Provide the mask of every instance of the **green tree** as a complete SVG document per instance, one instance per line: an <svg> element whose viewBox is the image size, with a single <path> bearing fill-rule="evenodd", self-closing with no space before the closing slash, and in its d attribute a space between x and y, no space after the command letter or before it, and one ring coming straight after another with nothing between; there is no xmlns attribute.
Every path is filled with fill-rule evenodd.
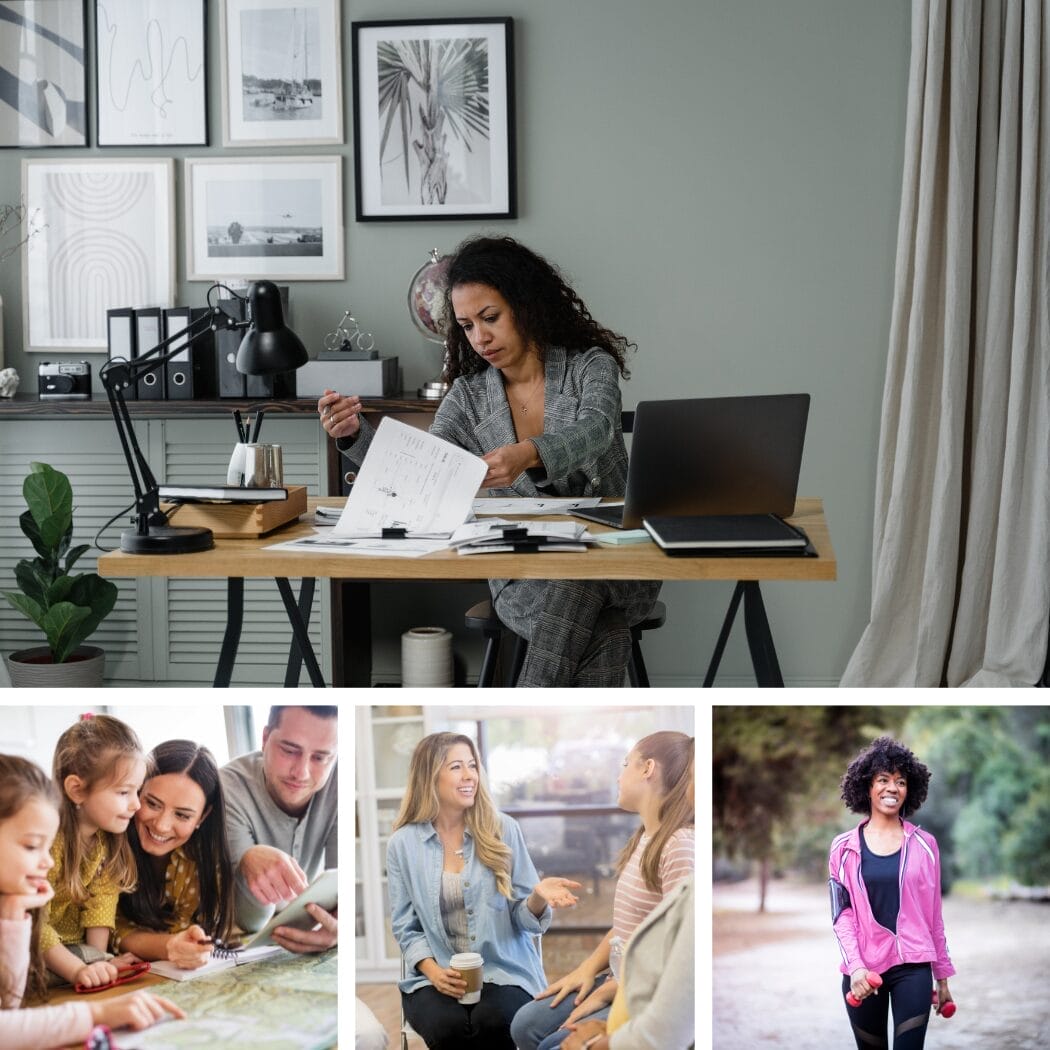
<svg viewBox="0 0 1050 1050"><path fill-rule="evenodd" d="M228 234L232 244L239 244L244 231L242 225L235 220L228 226Z"/></svg>

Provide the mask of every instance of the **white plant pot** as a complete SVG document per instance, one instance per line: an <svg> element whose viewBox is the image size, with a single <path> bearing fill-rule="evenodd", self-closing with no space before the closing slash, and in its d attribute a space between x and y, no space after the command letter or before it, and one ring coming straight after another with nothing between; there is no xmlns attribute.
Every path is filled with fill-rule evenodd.
<svg viewBox="0 0 1050 1050"><path fill-rule="evenodd" d="M51 661L50 650L46 645L18 651L4 657L12 686L18 688L95 688L103 686L104 662L104 653L102 649L92 646L84 645L77 648L65 662L57 664Z"/></svg>

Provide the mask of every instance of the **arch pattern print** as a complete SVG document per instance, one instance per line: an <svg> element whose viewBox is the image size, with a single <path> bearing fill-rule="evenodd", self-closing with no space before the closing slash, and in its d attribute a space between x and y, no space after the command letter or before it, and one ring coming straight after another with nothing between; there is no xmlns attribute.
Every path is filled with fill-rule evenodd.
<svg viewBox="0 0 1050 1050"><path fill-rule="evenodd" d="M23 165L23 196L40 232L24 249L24 327L30 352L51 349L96 351L106 346L106 310L131 306L170 306L173 300L175 275L173 229L174 162L169 158L157 160L24 160Z"/></svg>

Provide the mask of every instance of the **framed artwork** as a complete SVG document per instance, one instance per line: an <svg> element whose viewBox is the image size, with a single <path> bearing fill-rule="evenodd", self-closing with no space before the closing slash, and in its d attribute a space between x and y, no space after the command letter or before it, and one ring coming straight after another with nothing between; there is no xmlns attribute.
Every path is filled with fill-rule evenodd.
<svg viewBox="0 0 1050 1050"><path fill-rule="evenodd" d="M513 81L513 22L512 18L353 22L352 26L356 215L358 220L506 218L516 217Z"/></svg>
<svg viewBox="0 0 1050 1050"><path fill-rule="evenodd" d="M343 144L340 6L338 0L221 0L223 146Z"/></svg>
<svg viewBox="0 0 1050 1050"><path fill-rule="evenodd" d="M344 272L342 205L342 156L299 156L289 157L202 158L186 160L185 193L187 280L211 280L229 277L268 278L286 280L343 280Z"/></svg>
<svg viewBox="0 0 1050 1050"><path fill-rule="evenodd" d="M208 144L206 93L206 0L95 0L96 129L98 146L167 146Z"/></svg>
<svg viewBox="0 0 1050 1050"><path fill-rule="evenodd" d="M8 0L0 5L0 146L26 148L45 147L88 146L85 35L85 0Z"/></svg>
<svg viewBox="0 0 1050 1050"><path fill-rule="evenodd" d="M175 284L174 207L174 161L170 159L87 159L74 160L25 159L22 166L22 192L27 207L41 227L23 246L23 297L24 329L28 352L59 349L97 352L107 346L106 311L114 307L172 306Z"/></svg>

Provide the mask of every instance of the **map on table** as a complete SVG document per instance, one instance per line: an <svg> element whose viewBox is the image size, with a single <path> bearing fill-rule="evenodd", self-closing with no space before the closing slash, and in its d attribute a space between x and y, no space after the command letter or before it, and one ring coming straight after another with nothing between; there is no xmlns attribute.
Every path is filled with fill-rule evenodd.
<svg viewBox="0 0 1050 1050"><path fill-rule="evenodd" d="M178 1004L188 1015L185 1021L169 1021L134 1035L135 1046L147 1050L181 1050L222 1047L226 1050L325 1050L337 1043L337 949L318 955L295 955L290 953L225 970L190 982L165 982L149 989Z"/></svg>

